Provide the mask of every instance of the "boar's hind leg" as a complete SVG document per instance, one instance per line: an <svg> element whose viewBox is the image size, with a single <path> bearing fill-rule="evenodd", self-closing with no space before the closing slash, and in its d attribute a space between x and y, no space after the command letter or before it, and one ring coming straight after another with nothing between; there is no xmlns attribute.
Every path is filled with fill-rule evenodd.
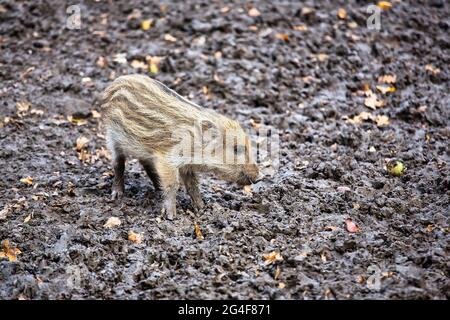
<svg viewBox="0 0 450 320"><path fill-rule="evenodd" d="M187 193L188 193L191 198L193 206L196 210L202 209L204 207L204 203L201 197L199 186L198 178L195 172L192 171L188 169L181 169L180 171L180 175L186 188Z"/></svg>
<svg viewBox="0 0 450 320"><path fill-rule="evenodd" d="M161 185L159 179L158 172L157 174L156 169L152 160L140 160L140 162L144 168L144 169L151 180L156 191L160 191L161 189Z"/></svg>
<svg viewBox="0 0 450 320"><path fill-rule="evenodd" d="M114 150L113 155L113 160L114 180L112 190L111 199L113 200L120 199L123 197L124 191L124 178L125 160L125 155L117 150Z"/></svg>
<svg viewBox="0 0 450 320"><path fill-rule="evenodd" d="M178 169L170 165L166 161L163 157L159 157L155 159L154 166L158 175L160 184L161 190L163 194L163 200L161 212L165 215L168 220L173 220L176 215L176 194L179 188L179 184Z"/></svg>

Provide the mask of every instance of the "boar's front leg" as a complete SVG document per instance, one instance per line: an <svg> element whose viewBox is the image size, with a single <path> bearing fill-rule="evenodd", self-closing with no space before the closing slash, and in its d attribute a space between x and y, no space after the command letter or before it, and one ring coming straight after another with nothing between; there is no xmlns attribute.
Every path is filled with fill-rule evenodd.
<svg viewBox="0 0 450 320"><path fill-rule="evenodd" d="M114 179L112 189L111 199L114 200L118 200L122 198L124 193L124 177L125 161L125 157L122 153L118 152L114 152L113 155L113 161Z"/></svg>
<svg viewBox="0 0 450 320"><path fill-rule="evenodd" d="M204 207L204 203L201 197L198 178L196 173L188 168L182 168L184 169L180 169L180 175L186 188L187 193L188 193L191 198L193 206L196 210L202 209Z"/></svg>
<svg viewBox="0 0 450 320"><path fill-rule="evenodd" d="M167 219L172 220L176 217L176 194L179 188L179 176L178 169L168 164L166 160L162 157L157 157L154 162L154 167L157 173L159 178L159 182L163 197L163 201L162 205L161 212Z"/></svg>

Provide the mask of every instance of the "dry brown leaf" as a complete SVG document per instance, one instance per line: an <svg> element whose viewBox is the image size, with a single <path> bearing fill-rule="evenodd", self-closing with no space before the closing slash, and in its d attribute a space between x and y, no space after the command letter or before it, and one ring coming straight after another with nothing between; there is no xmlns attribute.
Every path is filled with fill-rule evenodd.
<svg viewBox="0 0 450 320"><path fill-rule="evenodd" d="M328 55L324 53L320 53L317 55L317 59L321 62L322 62L328 59Z"/></svg>
<svg viewBox="0 0 450 320"><path fill-rule="evenodd" d="M359 232L360 230L358 226L350 219L346 219L345 221L346 225L346 228L348 232L352 233Z"/></svg>
<svg viewBox="0 0 450 320"><path fill-rule="evenodd" d="M379 77L378 80L379 83L384 83L391 84L395 83L397 78L396 75L383 75Z"/></svg>
<svg viewBox="0 0 450 320"><path fill-rule="evenodd" d="M20 179L20 183L21 182L25 184L32 185L33 183L33 178L30 176Z"/></svg>
<svg viewBox="0 0 450 320"><path fill-rule="evenodd" d="M102 56L101 56L97 59L96 64L97 66L101 68L106 68L108 66L108 62L106 58Z"/></svg>
<svg viewBox="0 0 450 320"><path fill-rule="evenodd" d="M347 15L347 13L345 9L343 8L339 8L338 11L337 16L341 19L343 20L346 19Z"/></svg>
<svg viewBox="0 0 450 320"><path fill-rule="evenodd" d="M384 10L388 10L388 9L392 8L392 4L390 2L386 1L379 1L377 4L378 7Z"/></svg>
<svg viewBox="0 0 450 320"><path fill-rule="evenodd" d="M384 101L377 98L376 94L372 93L367 97L365 98L364 102L365 106L366 106L374 110L378 107L380 107L384 106Z"/></svg>
<svg viewBox="0 0 450 320"><path fill-rule="evenodd" d="M248 15L252 17L257 17L261 15L261 14L258 9L257 9L253 7L254 8L252 8L248 11Z"/></svg>
<svg viewBox="0 0 450 320"><path fill-rule="evenodd" d="M16 103L16 107L18 112L23 113L27 112L30 108L31 107L31 103L26 101L20 101Z"/></svg>
<svg viewBox="0 0 450 320"><path fill-rule="evenodd" d="M382 127L386 126L390 124L389 118L385 115L378 115L377 117L376 115L375 121L378 127Z"/></svg>
<svg viewBox="0 0 450 320"><path fill-rule="evenodd" d="M0 258L9 258L7 259L11 262L13 262L17 260L17 255L22 253L20 249L16 248L11 248L8 240L7 239L2 241L2 251L0 251Z"/></svg>
<svg viewBox="0 0 450 320"><path fill-rule="evenodd" d="M131 67L135 69L139 69L146 70L148 67L146 63L142 61L135 59L136 60L132 60L132 62L130 64Z"/></svg>
<svg viewBox="0 0 450 320"><path fill-rule="evenodd" d="M121 220L119 218L115 217L110 217L103 226L103 227L107 229L112 229L110 228L116 227L121 225Z"/></svg>
<svg viewBox="0 0 450 320"><path fill-rule="evenodd" d="M23 222L25 223L28 223L31 219L32 217L30 213L27 217L26 216Z"/></svg>
<svg viewBox="0 0 450 320"><path fill-rule="evenodd" d="M264 254L263 257L265 261L264 263L265 265L269 265L275 262L279 261L283 261L283 258L280 253L276 251L272 251L272 252L268 254Z"/></svg>
<svg viewBox="0 0 450 320"><path fill-rule="evenodd" d="M76 150L79 152L85 147L90 140L86 137L85 136L81 136L77 138L76 143Z"/></svg>
<svg viewBox="0 0 450 320"><path fill-rule="evenodd" d="M275 271L274 278L276 280L278 280L281 274L281 270L279 266L277 266Z"/></svg>
<svg viewBox="0 0 450 320"><path fill-rule="evenodd" d="M362 123L362 122L370 119L371 120L373 119L373 115L371 113L367 112L364 111L359 114L354 116L354 117L347 120L346 122L355 124L359 124Z"/></svg>
<svg viewBox="0 0 450 320"><path fill-rule="evenodd" d="M204 240L204 237L200 228L198 224L196 223L195 222L194 226L196 237L200 240Z"/></svg>
<svg viewBox="0 0 450 320"><path fill-rule="evenodd" d="M178 39L173 36L169 34L165 34L164 36L164 40L168 41L169 42L176 42L177 40Z"/></svg>
<svg viewBox="0 0 450 320"><path fill-rule="evenodd" d="M438 68L437 68L430 64L428 64L425 66L425 70L430 72L434 74L434 75L439 74L441 70Z"/></svg>
<svg viewBox="0 0 450 320"><path fill-rule="evenodd" d="M276 38L287 42L288 40L289 42L289 35L287 34L281 33L277 33L275 36Z"/></svg>
<svg viewBox="0 0 450 320"><path fill-rule="evenodd" d="M252 191L252 186L250 185L246 185L243 187L243 191L246 195L247 194L251 195L253 190Z"/></svg>
<svg viewBox="0 0 450 320"><path fill-rule="evenodd" d="M376 87L378 91L379 91L383 94L389 93L391 92L395 92L396 90L397 89L393 86L387 85L377 85Z"/></svg>
<svg viewBox="0 0 450 320"><path fill-rule="evenodd" d="M128 239L134 243L138 244L142 243L144 237L143 234L139 233L135 233L134 231L129 231L128 235Z"/></svg>
<svg viewBox="0 0 450 320"><path fill-rule="evenodd" d="M435 228L435 226L431 224L430 224L426 227L426 231L428 232L432 232Z"/></svg>
<svg viewBox="0 0 450 320"><path fill-rule="evenodd" d="M307 31L308 29L309 28L305 25L296 25L298 26L294 26L293 29L297 31Z"/></svg>

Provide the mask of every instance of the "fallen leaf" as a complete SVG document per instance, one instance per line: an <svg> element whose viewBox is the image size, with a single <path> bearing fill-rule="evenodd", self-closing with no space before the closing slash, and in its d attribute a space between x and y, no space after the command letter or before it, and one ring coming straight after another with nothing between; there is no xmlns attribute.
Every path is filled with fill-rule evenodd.
<svg viewBox="0 0 450 320"><path fill-rule="evenodd" d="M367 112L364 111L359 114L354 116L354 117L347 120L346 122L355 124L359 124L362 123L362 122L370 119L371 120L373 119L373 115L371 113Z"/></svg>
<svg viewBox="0 0 450 320"><path fill-rule="evenodd" d="M30 176L20 179L20 183L21 182L25 184L32 185L33 183L33 178Z"/></svg>
<svg viewBox="0 0 450 320"><path fill-rule="evenodd" d="M67 116L68 121L70 121L70 122L79 126L86 125L88 123L87 119L80 118L72 116Z"/></svg>
<svg viewBox="0 0 450 320"><path fill-rule="evenodd" d="M355 29L359 26L358 25L356 22L352 21L348 23L347 26L351 29Z"/></svg>
<svg viewBox="0 0 450 320"><path fill-rule="evenodd" d="M390 124L389 118L385 115L377 115L375 119L376 124L378 127L382 127L386 126Z"/></svg>
<svg viewBox="0 0 450 320"><path fill-rule="evenodd" d="M115 217L110 217L103 226L103 227L107 229L112 229L110 228L116 227L121 225L121 220L119 218ZM129 236L130 238L130 235Z"/></svg>
<svg viewBox="0 0 450 320"><path fill-rule="evenodd" d="M284 289L286 287L285 283L281 282L280 282L278 286L279 289Z"/></svg>
<svg viewBox="0 0 450 320"><path fill-rule="evenodd" d="M157 65L152 63L151 63L149 67L149 69L150 73L155 74L157 74L159 70Z"/></svg>
<svg viewBox="0 0 450 320"><path fill-rule="evenodd" d="M279 266L277 266L275 271L274 278L275 280L279 280L278 279L281 274L281 270Z"/></svg>
<svg viewBox="0 0 450 320"><path fill-rule="evenodd" d="M164 40L168 41L169 42L176 42L177 40L178 39L173 36L169 34L165 34L164 36Z"/></svg>
<svg viewBox="0 0 450 320"><path fill-rule="evenodd" d="M17 255L22 253L20 249L16 248L11 248L8 240L7 239L2 241L2 251L0 251L0 258L9 258L7 259L11 262L13 262L17 260Z"/></svg>
<svg viewBox="0 0 450 320"><path fill-rule="evenodd" d="M102 56L98 57L98 58L96 62L96 65L101 68L106 68L108 66L108 62L106 58Z"/></svg>
<svg viewBox="0 0 450 320"><path fill-rule="evenodd" d="M428 64L425 66L425 70L430 72L434 74L434 75L439 74L441 70L438 68L437 68L430 64Z"/></svg>
<svg viewBox="0 0 450 320"><path fill-rule="evenodd" d="M287 34L281 33L277 33L275 36L276 38L287 42L288 40L289 42L289 35Z"/></svg>
<svg viewBox="0 0 450 320"><path fill-rule="evenodd" d="M79 152L83 149L90 140L86 137L85 136L81 136L77 138L76 143L76 150Z"/></svg>
<svg viewBox="0 0 450 320"><path fill-rule="evenodd" d="M309 7L302 7L301 11L301 15L307 15L313 12L315 10Z"/></svg>
<svg viewBox="0 0 450 320"><path fill-rule="evenodd" d="M146 63L142 61L138 60L134 59L136 60L132 60L132 62L130 64L131 67L135 69L139 69L146 70L148 67Z"/></svg>
<svg viewBox="0 0 450 320"><path fill-rule="evenodd" d="M101 113L95 110L91 110L92 116L92 117L98 119L96 118L101 118Z"/></svg>
<svg viewBox="0 0 450 320"><path fill-rule="evenodd" d="M31 107L31 103L26 101L20 101L16 103L16 105L17 111L23 113L27 112L30 108Z"/></svg>
<svg viewBox="0 0 450 320"><path fill-rule="evenodd" d="M350 219L347 219L345 220L347 231L351 233L359 232L360 230L358 226Z"/></svg>
<svg viewBox="0 0 450 320"><path fill-rule="evenodd" d="M257 9L253 7L254 8L252 8L248 11L248 15L252 17L257 17L261 15L261 14L258 9Z"/></svg>
<svg viewBox="0 0 450 320"><path fill-rule="evenodd" d="M0 212L0 220L2 220L6 219L7 216L12 210L10 205L5 205L3 209Z"/></svg>
<svg viewBox="0 0 450 320"><path fill-rule="evenodd" d="M378 107L380 107L384 106L384 101L377 98L376 94L372 93L367 97L366 97L364 102L365 106L366 106L374 110Z"/></svg>
<svg viewBox="0 0 450 320"><path fill-rule="evenodd" d="M243 191L246 195L247 194L251 195L252 193L252 186L250 185L246 185L243 187Z"/></svg>
<svg viewBox="0 0 450 320"><path fill-rule="evenodd" d="M279 252L273 251L272 252L268 254L264 254L263 257L265 261L264 263L265 265L269 265L277 261L283 261L283 258Z"/></svg>
<svg viewBox="0 0 450 320"><path fill-rule="evenodd" d="M356 280L359 284L363 284L365 283L365 279L364 276L360 275L359 275Z"/></svg>
<svg viewBox="0 0 450 320"><path fill-rule="evenodd" d="M396 82L396 75L383 75L379 77L378 80L379 83L383 83L392 84Z"/></svg>
<svg viewBox="0 0 450 320"><path fill-rule="evenodd" d="M379 1L377 4L378 7L384 10L388 10L388 9L392 8L392 4L390 2L386 1Z"/></svg>
<svg viewBox="0 0 450 320"><path fill-rule="evenodd" d="M378 91L379 91L383 94L385 94L391 92L395 92L396 90L397 89L393 86L379 85L376 86L376 87Z"/></svg>
<svg viewBox="0 0 450 320"><path fill-rule="evenodd" d="M195 233L198 239L200 240L204 240L204 237L198 224L196 222L194 225Z"/></svg>
<svg viewBox="0 0 450 320"><path fill-rule="evenodd" d="M24 220L24 221L22 222L27 223L32 219L30 218L32 217L30 213Z"/></svg>
<svg viewBox="0 0 450 320"><path fill-rule="evenodd" d="M338 12L337 14L339 18L343 20L346 19L347 15L347 13L345 9L344 8L340 8L339 7Z"/></svg>
<svg viewBox="0 0 450 320"><path fill-rule="evenodd" d="M432 232L435 228L435 226L431 224L430 224L426 227L426 231L428 232Z"/></svg>
<svg viewBox="0 0 450 320"><path fill-rule="evenodd" d="M305 25L296 25L298 26L294 26L293 29L297 31L307 31L308 29L309 28Z"/></svg>
<svg viewBox="0 0 450 320"><path fill-rule="evenodd" d="M371 146L368 151L372 153L375 153L376 152L376 148L373 146Z"/></svg>
<svg viewBox="0 0 450 320"><path fill-rule="evenodd" d="M328 59L328 55L323 53L319 53L317 56L318 60L321 62L326 61L324 60Z"/></svg>
<svg viewBox="0 0 450 320"><path fill-rule="evenodd" d="M403 175L404 171L405 171L405 167L402 161L401 160L391 159L391 161L390 159L386 165L386 168L388 172L391 176L399 176Z"/></svg>
<svg viewBox="0 0 450 320"><path fill-rule="evenodd" d="M146 19L148 20L143 20L141 23L141 29L145 31L149 30L152 26L153 20L151 19Z"/></svg>
<svg viewBox="0 0 450 320"><path fill-rule="evenodd" d="M128 235L128 239L134 243L138 244L142 243L144 237L143 234L139 233L135 233L134 231L129 231Z"/></svg>
<svg viewBox="0 0 450 320"><path fill-rule="evenodd" d="M321 252L321 259L323 263L326 263L328 259L327 260L327 256L326 252L322 251L324 252Z"/></svg>
<svg viewBox="0 0 450 320"><path fill-rule="evenodd" d="M116 62L120 64L127 64L127 57L126 59L127 54L125 53L118 53L113 56L113 61Z"/></svg>

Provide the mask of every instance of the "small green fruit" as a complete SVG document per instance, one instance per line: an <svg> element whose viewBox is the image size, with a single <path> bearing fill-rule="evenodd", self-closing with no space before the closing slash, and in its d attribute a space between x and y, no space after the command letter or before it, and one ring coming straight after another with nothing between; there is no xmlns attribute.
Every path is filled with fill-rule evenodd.
<svg viewBox="0 0 450 320"><path fill-rule="evenodd" d="M386 165L388 173L393 176L399 176L403 175L405 168L405 167L402 161L398 160L391 160Z"/></svg>

